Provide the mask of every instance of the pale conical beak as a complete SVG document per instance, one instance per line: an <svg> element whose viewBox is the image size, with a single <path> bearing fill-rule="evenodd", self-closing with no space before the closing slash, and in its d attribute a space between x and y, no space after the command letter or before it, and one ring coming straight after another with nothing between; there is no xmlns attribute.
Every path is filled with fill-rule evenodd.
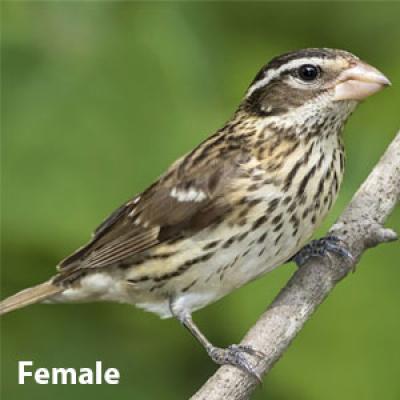
<svg viewBox="0 0 400 400"><path fill-rule="evenodd" d="M385 87L391 85L391 84L387 77L373 67L363 62L358 62L358 63L344 71L340 74L334 89L334 100L355 100L359 101L381 90Z"/></svg>

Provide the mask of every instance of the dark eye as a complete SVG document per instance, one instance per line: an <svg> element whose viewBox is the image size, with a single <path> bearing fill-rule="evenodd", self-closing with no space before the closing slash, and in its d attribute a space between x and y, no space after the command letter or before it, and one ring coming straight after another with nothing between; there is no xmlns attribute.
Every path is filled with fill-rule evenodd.
<svg viewBox="0 0 400 400"><path fill-rule="evenodd" d="M312 81L318 78L320 71L319 67L316 66L311 64L307 64L300 66L298 69L298 76L304 81L308 81L306 82Z"/></svg>

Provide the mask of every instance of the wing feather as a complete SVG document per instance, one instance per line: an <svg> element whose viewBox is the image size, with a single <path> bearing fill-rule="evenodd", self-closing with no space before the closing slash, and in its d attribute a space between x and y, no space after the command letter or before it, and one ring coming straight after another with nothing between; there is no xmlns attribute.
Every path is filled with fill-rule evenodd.
<svg viewBox="0 0 400 400"><path fill-rule="evenodd" d="M179 163L175 163L167 173L140 195L125 203L113 213L96 229L90 242L65 259L59 264L60 276L79 276L79 270L83 271L89 268L100 268L115 265L132 259L136 256L140 257L148 250L168 240L184 235L190 235L210 225L225 213L231 207L227 195L229 191L230 183L241 171L241 165L244 155L243 150L234 149L217 162L206 162L199 166L183 158Z"/></svg>

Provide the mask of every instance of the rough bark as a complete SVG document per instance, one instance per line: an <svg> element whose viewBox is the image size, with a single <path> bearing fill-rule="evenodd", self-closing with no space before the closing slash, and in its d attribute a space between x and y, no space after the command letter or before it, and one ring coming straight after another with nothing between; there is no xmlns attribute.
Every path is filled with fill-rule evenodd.
<svg viewBox="0 0 400 400"><path fill-rule="evenodd" d="M353 259L345 259L331 255L322 258L309 260L306 264L296 271L287 284L280 292L272 303L246 335L241 343L252 346L264 352L266 356L257 367L262 375L266 375L280 358L307 321L334 288L350 271L354 270L361 256L367 249L382 243L397 239L395 231L383 227L384 222L400 199L400 130L381 159L361 186L344 212L330 230L330 234L339 237L353 255ZM236 368L229 366L222 366L216 372L190 399L195 400L238 400L249 399L258 384L257 380Z"/></svg>

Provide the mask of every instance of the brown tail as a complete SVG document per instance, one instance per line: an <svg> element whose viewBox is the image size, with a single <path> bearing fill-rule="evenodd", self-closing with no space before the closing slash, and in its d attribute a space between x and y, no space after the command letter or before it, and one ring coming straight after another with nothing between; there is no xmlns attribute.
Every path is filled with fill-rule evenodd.
<svg viewBox="0 0 400 400"><path fill-rule="evenodd" d="M39 302L48 298L55 294L62 292L65 289L55 285L50 282L52 281L48 281L33 287L28 288L17 293L11 296L0 302L0 315L2 315L9 312L29 305L35 303Z"/></svg>

